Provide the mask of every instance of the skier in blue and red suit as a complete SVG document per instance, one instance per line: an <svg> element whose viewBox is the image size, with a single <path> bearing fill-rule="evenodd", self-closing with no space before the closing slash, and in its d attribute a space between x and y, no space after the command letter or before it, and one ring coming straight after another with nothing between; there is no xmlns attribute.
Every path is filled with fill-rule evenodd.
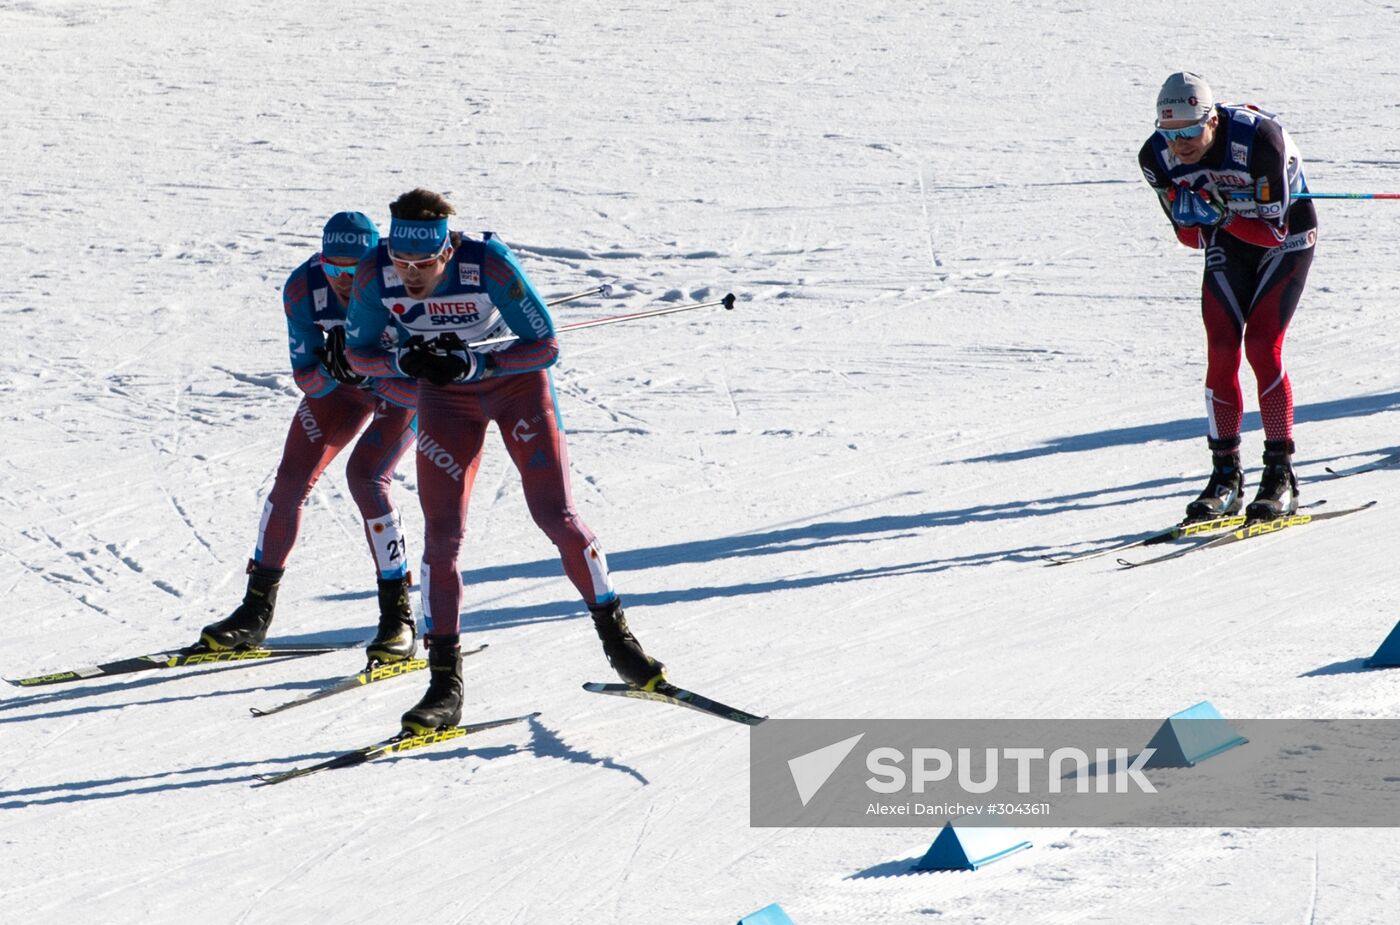
<svg viewBox="0 0 1400 925"><path fill-rule="evenodd" d="M1301 154L1275 117L1249 105L1216 105L1211 88L1195 73L1179 72L1169 77L1158 94L1156 131L1140 150L1139 163L1183 245L1205 249L1202 307L1208 351L1205 391L1212 473L1204 492L1187 506L1187 520L1206 520L1239 511L1245 484L1239 456L1243 398L1239 382L1241 344L1255 376L1265 436L1262 473L1257 494L1244 512L1250 520L1271 519L1297 510L1297 481L1293 471L1293 394L1281 356L1286 330L1301 298L1313 257L1318 225L1312 201L1296 195L1307 190Z"/></svg>
<svg viewBox="0 0 1400 925"><path fill-rule="evenodd" d="M476 240L447 228L455 209L439 194L416 188L392 202L390 236L367 256L357 271L349 318L346 352L354 372L380 380L403 376L418 383L417 476L425 523L421 585L431 676L427 693L402 719L403 729L419 734L460 721L463 691L459 640L462 584L457 562L465 530L469 494L480 462L487 426L494 420L521 479L531 517L558 548L565 573L588 606L609 662L627 684L651 690L664 679L664 666L644 653L628 627L600 546L572 504L566 444L548 371L559 355L550 312L509 249L489 232Z"/></svg>
<svg viewBox="0 0 1400 925"><path fill-rule="evenodd" d="M415 390L401 379L365 377L352 372L344 356L345 324L356 265L380 242L377 226L361 212L337 212L324 226L321 250L293 271L284 287L283 298L294 380L304 396L293 417L274 484L264 506L244 601L230 616L203 629L200 644L216 650L254 647L264 641L273 615L279 583L300 528L303 505L326 467L359 434L346 468L347 486L363 518L366 537L378 572L379 629L366 651L372 663L410 659L416 652L416 628L408 595L410 579L399 514L388 494L393 471L412 442Z"/></svg>

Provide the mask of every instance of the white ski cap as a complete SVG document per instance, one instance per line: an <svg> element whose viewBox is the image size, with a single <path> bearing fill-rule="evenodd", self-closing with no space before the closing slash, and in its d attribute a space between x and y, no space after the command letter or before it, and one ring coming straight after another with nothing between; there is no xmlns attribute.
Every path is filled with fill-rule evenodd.
<svg viewBox="0 0 1400 925"><path fill-rule="evenodd" d="M1201 121L1209 115L1215 104L1213 92L1204 79L1195 73L1182 71L1168 77L1159 91L1156 102L1157 126L1168 121Z"/></svg>

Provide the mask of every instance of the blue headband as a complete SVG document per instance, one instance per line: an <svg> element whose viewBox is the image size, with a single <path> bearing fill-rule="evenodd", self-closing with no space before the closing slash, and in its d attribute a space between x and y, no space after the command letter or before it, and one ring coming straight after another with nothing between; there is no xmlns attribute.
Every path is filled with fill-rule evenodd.
<svg viewBox="0 0 1400 925"><path fill-rule="evenodd" d="M379 243L379 232L372 220L360 212L340 212L332 216L324 226L321 251L325 257L359 259Z"/></svg>
<svg viewBox="0 0 1400 925"><path fill-rule="evenodd" d="M439 253L448 239L448 221L445 217L441 219L425 220L409 220L396 218L392 218L388 246L394 253Z"/></svg>

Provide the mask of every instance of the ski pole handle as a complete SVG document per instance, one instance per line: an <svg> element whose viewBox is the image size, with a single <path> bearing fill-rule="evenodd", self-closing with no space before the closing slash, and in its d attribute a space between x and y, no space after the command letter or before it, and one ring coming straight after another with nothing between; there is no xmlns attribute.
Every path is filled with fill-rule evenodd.
<svg viewBox="0 0 1400 925"><path fill-rule="evenodd" d="M719 306L723 306L727 310L733 310L736 299L733 293L729 293L719 300L657 309L566 324L556 329L556 333L614 324L629 321ZM512 335L467 344L469 350L502 343L506 343L519 339Z"/></svg>
<svg viewBox="0 0 1400 925"><path fill-rule="evenodd" d="M553 307L593 295L608 296L612 293L612 286L606 283L589 289L566 296L560 297L546 302L547 307Z"/></svg>

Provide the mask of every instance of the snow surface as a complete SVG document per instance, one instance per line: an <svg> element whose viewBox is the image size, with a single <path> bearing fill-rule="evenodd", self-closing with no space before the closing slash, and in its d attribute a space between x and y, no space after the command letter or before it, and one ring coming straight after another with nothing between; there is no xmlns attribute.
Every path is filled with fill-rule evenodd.
<svg viewBox="0 0 1400 925"><path fill-rule="evenodd" d="M1400 673L1359 669L1400 615L1392 471L1304 489L1335 504L1381 499L1376 512L1132 573L1106 559L1045 570L1038 554L1099 544L1172 522L1204 478L1197 254L1177 246L1134 164L1160 80L1181 66L1201 70L1222 95L1279 111L1303 150L1316 191L1395 191L1400 185L1400 3L970 3L713 2L434 4L10 0L0 2L1 236L0 483L0 671L11 677L181 645L238 601L260 511L295 404L277 290L335 209L361 209L384 221L389 199L417 184L448 192L468 229L493 228L512 244L546 294L617 280L617 293L560 309L564 321L737 292L741 305L568 335L557 372L582 514L605 544L637 634L684 685L782 717L1159 717L1208 698L1228 717L1387 717L1400 710ZM0 920L34 922L726 923L777 900L796 922L1387 922L1399 903L1395 830L1026 830L1035 848L974 874L900 875L895 859L921 853L936 831L750 829L745 729L693 713L584 694L582 680L611 680L587 618L523 505L514 470L492 440L472 499L463 641L492 646L467 664L468 719L542 710L537 724L265 789L250 780L385 737L422 691L416 676L260 720L248 715L360 666L355 654L0 694ZM1400 368L1395 361L1400 205L1381 202L1322 203L1319 255L1286 351L1298 404L1299 473L1308 478L1400 445ZM315 490L282 592L275 632L281 641L361 640L375 625L371 567L339 462ZM394 488L414 540L422 535L409 461ZM1256 459L1262 437L1251 413L1245 453Z"/></svg>

